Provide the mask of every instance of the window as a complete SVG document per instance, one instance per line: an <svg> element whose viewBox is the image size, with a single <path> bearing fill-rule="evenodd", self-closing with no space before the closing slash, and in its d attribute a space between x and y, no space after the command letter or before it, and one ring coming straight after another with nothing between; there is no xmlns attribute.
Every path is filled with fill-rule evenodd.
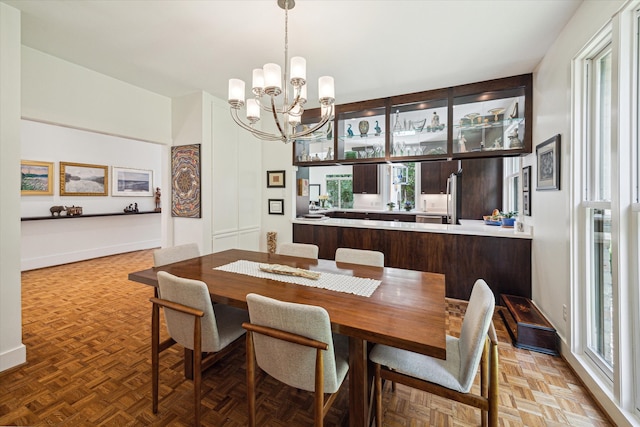
<svg viewBox="0 0 640 427"><path fill-rule="evenodd" d="M511 157L509 158L505 158L503 162L504 179L503 198L503 211L508 212L512 211L522 213L519 208L520 180L520 157Z"/></svg>
<svg viewBox="0 0 640 427"><path fill-rule="evenodd" d="M353 208L353 195L352 174L333 174L331 175L326 175L326 186L328 197L329 207L345 209Z"/></svg>
<svg viewBox="0 0 640 427"><path fill-rule="evenodd" d="M585 258L583 261L588 268L584 271L586 288L584 292L587 307L586 318L586 345L585 352L610 380L613 380L614 356L613 292L614 291L612 254L611 223L612 168L611 163L612 143L611 139L612 131L611 113L612 109L612 46L608 41L594 49L594 54L585 61L584 78L586 84L584 97L586 101L584 123L585 149L583 153L583 166L584 190L581 204L585 227L581 245L584 249Z"/></svg>

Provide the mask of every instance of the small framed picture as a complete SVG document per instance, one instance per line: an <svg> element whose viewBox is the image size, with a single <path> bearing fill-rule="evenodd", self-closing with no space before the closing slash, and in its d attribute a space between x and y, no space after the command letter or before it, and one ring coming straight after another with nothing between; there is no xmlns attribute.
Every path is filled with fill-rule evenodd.
<svg viewBox="0 0 640 427"><path fill-rule="evenodd" d="M301 178L297 180L297 195L300 196L309 196L309 180L304 178Z"/></svg>
<svg viewBox="0 0 640 427"><path fill-rule="evenodd" d="M23 160L21 163L21 195L53 195L54 162L47 162Z"/></svg>
<svg viewBox="0 0 640 427"><path fill-rule="evenodd" d="M108 196L108 166L64 162L60 162L60 196Z"/></svg>
<svg viewBox="0 0 640 427"><path fill-rule="evenodd" d="M529 216L531 216L531 202L530 193L529 191L525 191L524 193L523 191L523 211L524 215Z"/></svg>
<svg viewBox="0 0 640 427"><path fill-rule="evenodd" d="M560 168L561 164L560 159L560 135L558 134L545 141L536 147L537 169L537 190L560 190Z"/></svg>
<svg viewBox="0 0 640 427"><path fill-rule="evenodd" d="M285 188L285 173L284 169L279 171L267 171L267 188Z"/></svg>
<svg viewBox="0 0 640 427"><path fill-rule="evenodd" d="M523 177L522 188L524 192L528 192L530 189L530 185L531 177L530 179L531 173L531 166L527 166L523 168L522 177Z"/></svg>
<svg viewBox="0 0 640 427"><path fill-rule="evenodd" d="M154 196L153 181L153 171L151 170L134 169L117 167L113 166L112 169L112 196L135 196L150 197Z"/></svg>
<svg viewBox="0 0 640 427"><path fill-rule="evenodd" d="M284 199L268 199L268 213L274 215L284 215Z"/></svg>

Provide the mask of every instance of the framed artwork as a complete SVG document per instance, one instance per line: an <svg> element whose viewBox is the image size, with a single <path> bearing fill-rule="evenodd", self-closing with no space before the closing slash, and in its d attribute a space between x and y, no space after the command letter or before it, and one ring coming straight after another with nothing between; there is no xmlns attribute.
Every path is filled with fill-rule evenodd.
<svg viewBox="0 0 640 427"><path fill-rule="evenodd" d="M284 215L284 199L268 199L268 214Z"/></svg>
<svg viewBox="0 0 640 427"><path fill-rule="evenodd" d="M525 191L524 193L523 191L523 211L524 215L529 216L531 216L531 202L530 193L529 191Z"/></svg>
<svg viewBox="0 0 640 427"><path fill-rule="evenodd" d="M309 187L309 197L311 202L319 202L320 190L320 184L310 184Z"/></svg>
<svg viewBox="0 0 640 427"><path fill-rule="evenodd" d="M560 190L560 135L557 134L536 147L537 167L537 190Z"/></svg>
<svg viewBox="0 0 640 427"><path fill-rule="evenodd" d="M527 166L523 168L523 172L522 175L523 179L522 188L524 192L528 192L530 190L530 186L531 178L530 179L531 173L531 166Z"/></svg>
<svg viewBox="0 0 640 427"><path fill-rule="evenodd" d="M153 170L134 169L117 167L113 166L112 169L112 196L135 196L150 197L154 196L153 185Z"/></svg>
<svg viewBox="0 0 640 427"><path fill-rule="evenodd" d="M108 166L64 162L60 162L60 196L108 196Z"/></svg>
<svg viewBox="0 0 640 427"><path fill-rule="evenodd" d="M21 195L53 195L53 186L54 166L54 162L47 162L23 160L21 163Z"/></svg>
<svg viewBox="0 0 640 427"><path fill-rule="evenodd" d="M297 195L300 196L309 196L309 180L304 178L301 178L297 180Z"/></svg>
<svg viewBox="0 0 640 427"><path fill-rule="evenodd" d="M267 171L267 188L285 188L285 173L284 169L279 171Z"/></svg>
<svg viewBox="0 0 640 427"><path fill-rule="evenodd" d="M192 145L175 146L171 147L171 168L172 190L171 203L172 217L201 218L201 173L200 144L190 144Z"/></svg>

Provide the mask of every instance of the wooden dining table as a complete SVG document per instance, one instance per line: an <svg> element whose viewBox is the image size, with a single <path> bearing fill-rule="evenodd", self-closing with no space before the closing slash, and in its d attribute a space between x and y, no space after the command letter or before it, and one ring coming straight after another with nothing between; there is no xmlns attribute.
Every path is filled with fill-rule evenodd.
<svg viewBox="0 0 640 427"><path fill-rule="evenodd" d="M203 281L207 286L213 302L247 309L246 294L254 293L289 302L316 305L325 308L329 314L333 332L349 336L349 426L366 426L369 415L370 376L367 370L369 343L380 343L442 359L446 359L446 332L445 277L441 274L385 267L384 268L337 262L332 260L303 258L261 252L233 249L128 274L129 280L157 287L156 272L162 270L181 277ZM379 280L380 284L371 296L362 296L214 269L240 260L246 260L260 263L285 265L307 270Z"/></svg>

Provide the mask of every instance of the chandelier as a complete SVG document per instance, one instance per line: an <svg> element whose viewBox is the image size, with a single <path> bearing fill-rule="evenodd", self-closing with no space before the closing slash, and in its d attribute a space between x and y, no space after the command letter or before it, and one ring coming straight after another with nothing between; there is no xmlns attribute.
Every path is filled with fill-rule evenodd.
<svg viewBox="0 0 640 427"><path fill-rule="evenodd" d="M320 121L312 126L301 126L301 119L304 112L304 105L307 101L306 70L306 60L301 57L292 57L289 69L288 42L288 11L294 8L295 0L277 0L278 6L285 10L285 53L284 74L279 65L272 63L265 64L263 68L253 69L252 89L253 97L246 100L246 123L239 116L239 112L245 105L245 81L238 79L229 79L228 100L232 117L240 127L250 132L259 139L271 141L281 141L288 143L297 139L308 139L321 136L326 136L331 130L331 124L323 131L319 130L333 118L335 97L333 76L321 76L318 81L319 100L321 111ZM273 117L278 132L269 133L253 127L260 119L261 110Z"/></svg>

